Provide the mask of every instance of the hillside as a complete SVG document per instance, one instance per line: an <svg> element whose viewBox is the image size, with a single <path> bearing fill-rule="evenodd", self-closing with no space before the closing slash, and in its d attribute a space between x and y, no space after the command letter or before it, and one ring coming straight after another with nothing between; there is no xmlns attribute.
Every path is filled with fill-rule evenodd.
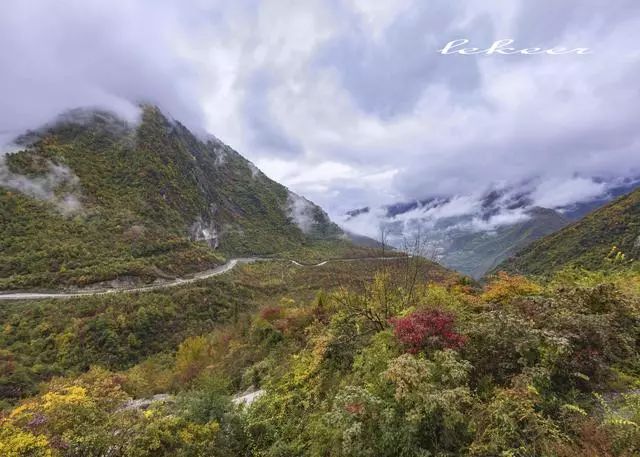
<svg viewBox="0 0 640 457"><path fill-rule="evenodd" d="M366 259L350 262L330 262L320 267L305 267L282 261L267 261L241 265L225 274L172 288L149 290L145 292L79 296L68 300L48 299L37 301L1 301L0 319L6 326L0 334L0 410L4 401L36 394L38 383L52 377L85 371L93 364L115 369L127 368L159 353L174 351L187 336L209 332L223 324L238 321L240 314L251 313L263 305L277 306L285 302L312 302L318 294L328 294L340 289L361 290L368 285L379 271L386 271L398 282L415 279L440 283L455 283L459 276L435 263L416 258L399 257L392 260Z"/></svg>
<svg viewBox="0 0 640 457"><path fill-rule="evenodd" d="M626 274L608 277L606 283L583 280L546 287L521 277L499 275L480 289L423 259L406 257L389 261L334 262L315 269L274 261L246 265L226 275L177 288L130 295L123 294L37 302L8 303L0 309L0 439L0 455L70 457L83 455L138 456L309 456L462 456L474 457L515 456L633 456L640 447L640 421L637 330L639 323L640 277Z"/></svg>
<svg viewBox="0 0 640 457"><path fill-rule="evenodd" d="M221 264L225 255L267 255L291 253L313 256L315 252L332 253L353 248L337 225L333 224L322 209L271 180L234 150L213 137L202 139L195 136L179 122L168 119L155 107L145 106L138 125L132 125L107 112L75 110L62 117L55 123L17 138L18 150L3 157L0 167L0 289L40 287L78 286L117 279L133 281L175 276Z"/></svg>
<svg viewBox="0 0 640 457"><path fill-rule="evenodd" d="M420 239L425 241L434 258L446 266L474 278L480 278L505 259L539 238L555 232L571 222L571 217L567 217L564 211L570 209L573 215L578 213L583 207L555 209L536 206L531 189L523 186L515 186L494 189L474 195L443 196L411 201L399 202L376 209L364 207L346 212L341 225L347 229L361 229L382 224L385 228L387 242L397 247L405 246L407 240Z"/></svg>
<svg viewBox="0 0 640 457"><path fill-rule="evenodd" d="M496 269L525 274L547 275L566 266L576 266L592 269L599 269L611 263L614 255L618 255L617 262L623 261L620 253L624 254L624 262L629 264L640 255L640 188L590 213L582 219L553 234L541 239L522 250L512 258L499 265Z"/></svg>
<svg viewBox="0 0 640 457"><path fill-rule="evenodd" d="M462 232L452 237L452 242L448 244L439 260L446 266L478 279L507 258L541 237L557 231L570 222L559 213L550 209L535 207L528 211L530 219L510 225L502 226L491 232L482 231L478 232Z"/></svg>

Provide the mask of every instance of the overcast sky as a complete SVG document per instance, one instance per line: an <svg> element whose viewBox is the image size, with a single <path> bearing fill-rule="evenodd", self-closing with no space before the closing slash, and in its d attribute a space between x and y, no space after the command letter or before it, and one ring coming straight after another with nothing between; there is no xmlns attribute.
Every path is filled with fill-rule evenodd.
<svg viewBox="0 0 640 457"><path fill-rule="evenodd" d="M607 186L590 178L640 176L640 0L494 0L488 1L414 0L237 0L231 1L169 0L5 0L0 6L0 133L6 135L41 124L68 107L101 105L135 117L132 101L153 102L194 130L209 131L257 164L268 175L325 207L336 218L349 209L431 197L477 195L491 188L525 183L535 187L535 203L553 208L596 196ZM437 52L449 41L466 37L474 47L489 47L494 40L512 38L516 47L589 47L589 55L532 55L526 56L442 55Z"/></svg>

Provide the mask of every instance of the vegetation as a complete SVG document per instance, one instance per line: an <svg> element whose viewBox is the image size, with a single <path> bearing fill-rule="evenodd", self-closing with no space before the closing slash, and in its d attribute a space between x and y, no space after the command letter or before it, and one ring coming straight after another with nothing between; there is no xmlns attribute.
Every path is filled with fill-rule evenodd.
<svg viewBox="0 0 640 457"><path fill-rule="evenodd" d="M536 241L518 253L512 258L499 265L496 269L523 274L548 275L567 267L585 268L589 270L614 269L633 267L634 261L640 254L640 188L592 212L579 221L570 225L556 233Z"/></svg>
<svg viewBox="0 0 640 457"><path fill-rule="evenodd" d="M18 140L25 149L7 156L6 166L16 179L16 188L0 188L0 289L49 288L64 286L82 286L116 279L144 281L181 275L222 263L225 256L252 255L300 254L312 259L330 253L335 257L357 249L342 237L341 231L320 208L292 194L284 187L270 180L236 152L216 139L200 140L179 123L166 119L158 109L146 106L139 125L134 127L108 113L98 112L74 112L54 125L29 133ZM305 233L297 223L296 218L305 218ZM292 197L303 207L291 211ZM21 186L30 188L31 192L20 192ZM358 255L367 255L369 250L360 250Z"/></svg>
<svg viewBox="0 0 640 457"><path fill-rule="evenodd" d="M40 348L82 345L83 363L64 365L74 358L60 350L49 352L47 364L58 363L60 375L9 403L1 419L0 446L3 455L240 456L632 456L640 452L640 355L637 343L640 329L640 276L630 270L611 273L565 271L544 284L506 274L497 275L482 289L429 263L407 258L391 262L334 263L331 267L299 268L283 263L256 263L225 277L173 291L136 296L122 295L120 307L106 298L57 302L76 324L54 326L51 302L16 304L2 319L14 328L37 329ZM17 354L29 354L29 342L36 334L3 340L5 368ZM116 341L132 340L123 351L116 345L91 346L109 340L107 326L96 322L119 322L120 330L110 332ZM216 310L215 326L201 322L204 310ZM232 401L235 394L256 391L253 402ZM162 313L147 321L145 331L137 311ZM200 306L202 300L219 301L220 306ZM245 312L234 314L234 300ZM133 340L146 337L137 350Z"/></svg>
<svg viewBox="0 0 640 457"><path fill-rule="evenodd" d="M510 225L499 226L492 232L465 232L448 234L452 241L446 248L440 260L444 265L477 279L483 276L505 260L540 238L558 231L568 224L570 221L556 211L550 209L535 207L528 211L529 219Z"/></svg>
<svg viewBox="0 0 640 457"><path fill-rule="evenodd" d="M0 188L0 288L78 286L111 280L138 280L185 274L223 261L222 255L260 254L274 259L246 265L225 275L170 289L53 300L2 303L0 315L0 455L12 457L131 456L382 457L387 456L556 457L640 455L640 274L635 266L639 190L591 214L586 219L536 243L505 265L505 269L544 275L544 280L501 271L481 286L420 257L338 261L319 266L299 266L277 258L293 257L310 261L378 254L354 247L320 209L265 177L243 158L217 140L200 140L149 106L136 129L104 113L87 113L23 137L24 150L8 157L7 165L17 184L32 186L22 193Z"/></svg>
<svg viewBox="0 0 640 457"><path fill-rule="evenodd" d="M0 311L0 397L7 401L13 401L35 393L39 382L57 375L77 374L96 364L112 370L123 370L154 355L175 351L179 344L189 336L205 334L225 322L236 322L246 313L268 304L277 305L280 299L311 300L318 292L329 291L342 284L348 284L351 289L361 289L363 282L370 281L384 261L340 262L328 264L321 268L306 268L294 266L288 262L270 262L247 265L228 274L184 287L140 293L103 295L82 297L66 300L45 300L34 302L3 302ZM435 279L449 277L454 275L433 264L424 262L421 275ZM386 267L404 270L407 259L399 259L390 263Z"/></svg>

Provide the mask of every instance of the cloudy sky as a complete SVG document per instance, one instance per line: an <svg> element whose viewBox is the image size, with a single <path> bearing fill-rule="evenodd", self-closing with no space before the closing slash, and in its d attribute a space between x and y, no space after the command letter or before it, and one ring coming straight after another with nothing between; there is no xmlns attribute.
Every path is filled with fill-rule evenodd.
<svg viewBox="0 0 640 457"><path fill-rule="evenodd" d="M527 184L537 205L557 207L592 198L607 190L606 180L640 175L640 6L639 0L493 0L489 1L411 0L173 0L6 0L0 7L0 101L0 134L5 136L47 121L62 110L79 106L104 106L134 118L133 102L153 102L194 130L211 132L261 167L270 176L325 207L337 220L349 209L440 196L457 196L455 202L468 202L490 189ZM517 47L590 47L588 55L442 55L438 52L448 41L467 38L473 47L486 48L495 40L511 38Z"/></svg>

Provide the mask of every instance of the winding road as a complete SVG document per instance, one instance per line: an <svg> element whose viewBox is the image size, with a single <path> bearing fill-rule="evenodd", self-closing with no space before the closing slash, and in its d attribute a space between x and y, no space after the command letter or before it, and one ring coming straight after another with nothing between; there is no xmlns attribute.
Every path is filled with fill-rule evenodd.
<svg viewBox="0 0 640 457"><path fill-rule="evenodd" d="M49 299L53 298L64 299L87 296L94 296L121 293L143 292L180 286L224 274L235 268L239 264L245 264L260 261L287 261L299 267L319 267L331 262L347 262L381 260L390 260L402 258L407 258L402 256L389 256L385 257L373 257L351 258L332 259L323 261L316 264L308 264L289 259L265 258L253 257L255 258L237 258L231 259L226 263L213 269L198 272L187 278L178 278L173 280L160 283L136 287L118 287L107 289L95 290L83 290L75 292L28 292L0 293L0 301L7 300L28 300Z"/></svg>

